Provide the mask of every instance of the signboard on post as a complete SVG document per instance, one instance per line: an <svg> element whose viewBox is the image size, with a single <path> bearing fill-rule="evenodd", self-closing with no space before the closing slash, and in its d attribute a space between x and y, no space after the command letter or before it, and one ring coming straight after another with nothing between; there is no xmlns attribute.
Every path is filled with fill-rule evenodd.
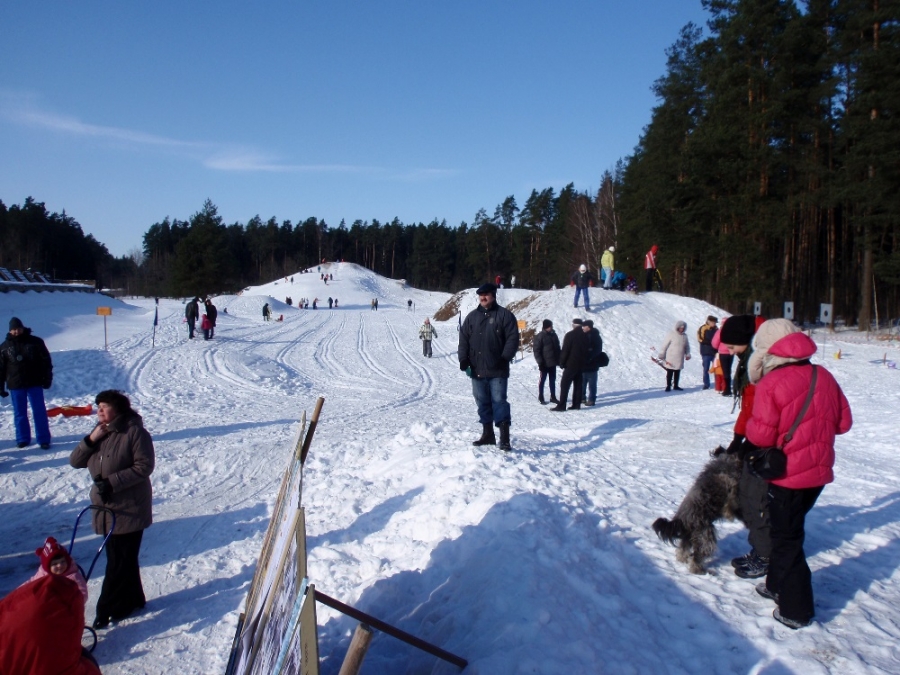
<svg viewBox="0 0 900 675"><path fill-rule="evenodd" d="M108 351L107 330L107 326L106 317L112 315L112 311L111 307L106 307L102 306L97 308L97 315L104 316L104 349Z"/></svg>
<svg viewBox="0 0 900 675"><path fill-rule="evenodd" d="M831 324L832 320L832 304L820 304L820 312L819 321L824 324Z"/></svg>
<svg viewBox="0 0 900 675"><path fill-rule="evenodd" d="M784 302L784 310L783 314L784 318L793 321L794 319L794 304L792 301Z"/></svg>
<svg viewBox="0 0 900 675"><path fill-rule="evenodd" d="M762 303L758 301L754 303L754 316L761 316L762 312Z"/></svg>

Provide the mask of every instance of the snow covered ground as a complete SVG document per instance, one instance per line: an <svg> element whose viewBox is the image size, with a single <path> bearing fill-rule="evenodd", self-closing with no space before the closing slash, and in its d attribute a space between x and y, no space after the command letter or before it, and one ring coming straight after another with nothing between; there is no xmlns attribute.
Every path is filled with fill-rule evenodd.
<svg viewBox="0 0 900 675"><path fill-rule="evenodd" d="M438 323L433 359L422 358L417 327L451 296L409 288L348 263L323 266L335 279L326 287L315 272L215 299L220 312L215 341L188 340L181 301L161 299L155 348L152 344L153 300L56 293L0 293L0 321L16 315L48 342L56 369L47 404L87 404L101 388L126 390L154 438L158 463L153 475L155 524L145 533L141 565L149 604L143 612L103 632L96 653L105 673L222 673L269 516L303 411L326 398L304 477L311 580L318 589L468 659L467 673L482 675L608 673L900 673L900 459L897 448L900 371L882 363L900 361L898 346L852 333L816 333L818 361L834 373L852 405L855 427L837 442L836 482L827 487L808 518L807 546L817 604L816 624L795 633L772 620L772 604L753 592L754 583L733 576L728 560L746 551L745 534L738 524L722 524L719 553L710 575L692 576L649 528L654 518L672 513L712 448L731 439L731 402L702 389L699 354L686 365L682 392L664 393L664 373L648 356L677 319L686 320L691 338L708 313L722 314L707 303L666 294L635 295L592 288L593 313L612 364L600 372L598 407L557 415L536 402L537 367L530 353L513 365L509 389L513 415L512 454L470 446L480 431L468 379L456 367L456 319ZM37 567L34 550L49 534L68 541L77 512L88 502L89 475L68 466L68 454L95 418L52 418L53 449L16 449L9 399L0 408L0 596L26 580ZM455 672L388 636L377 635L363 666L366 674ZM519 289L501 291L500 302L527 301L517 317L533 326L550 317L561 336L574 316L571 289L533 293ZM355 623L319 605L319 638L323 673L337 673ZM285 297L320 297L320 310L301 311L284 304ZM96 306L110 306L108 352ZM90 583L89 621L103 572L103 560ZM76 559L89 559L95 539L76 543ZM264 301L285 321L262 323ZM464 313L476 305L471 291L462 299ZM327 296L339 297L340 309L328 311Z"/></svg>

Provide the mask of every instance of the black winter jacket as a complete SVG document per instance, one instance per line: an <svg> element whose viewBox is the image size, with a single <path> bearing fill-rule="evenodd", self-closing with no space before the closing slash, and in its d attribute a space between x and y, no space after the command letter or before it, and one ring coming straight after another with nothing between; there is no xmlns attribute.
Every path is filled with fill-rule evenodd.
<svg viewBox="0 0 900 675"><path fill-rule="evenodd" d="M589 347L587 363L585 371L595 372L599 370L600 366L600 355L603 349L602 337L600 335L598 330L594 327L587 334Z"/></svg>
<svg viewBox="0 0 900 675"><path fill-rule="evenodd" d="M714 356L719 352L716 348L712 346L712 341L718 330L717 326L709 327L705 324L698 329L698 340L700 344L700 350L701 356Z"/></svg>
<svg viewBox="0 0 900 675"><path fill-rule="evenodd" d="M0 388L6 383L6 389L25 389L38 386L48 389L52 384L52 363L50 355L43 340L31 334L31 328L25 328L23 333L17 337L7 333L6 339L0 346Z"/></svg>
<svg viewBox="0 0 900 675"><path fill-rule="evenodd" d="M517 320L511 312L494 302L487 310L479 306L468 314L459 333L458 357L461 364L469 361L474 376L480 378L509 377L509 364L514 358L519 345L519 334Z"/></svg>
<svg viewBox="0 0 900 675"><path fill-rule="evenodd" d="M561 349L559 338L555 331L551 330L549 332L542 330L535 335L533 340L532 347L535 360L540 368L554 368L558 366Z"/></svg>
<svg viewBox="0 0 900 675"><path fill-rule="evenodd" d="M588 271L583 273L579 271L576 271L571 278L572 282L579 288L584 288L589 287L594 280L593 275Z"/></svg>
<svg viewBox="0 0 900 675"><path fill-rule="evenodd" d="M565 370L576 372L585 370L588 358L589 344L589 337L580 326L566 333L564 337L560 358L560 364Z"/></svg>

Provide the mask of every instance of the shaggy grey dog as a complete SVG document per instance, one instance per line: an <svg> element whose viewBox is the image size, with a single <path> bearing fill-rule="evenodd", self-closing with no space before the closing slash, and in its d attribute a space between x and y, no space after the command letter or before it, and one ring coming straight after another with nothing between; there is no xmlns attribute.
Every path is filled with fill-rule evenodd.
<svg viewBox="0 0 900 675"><path fill-rule="evenodd" d="M697 574L706 573L705 562L712 557L718 547L714 523L721 518L732 520L737 518L743 521L740 511L738 489L742 468L742 461L736 453L730 455L717 447L713 456L697 477L671 520L659 517L653 524L653 529L663 541L678 546L676 557L678 561L688 563L690 572Z"/></svg>

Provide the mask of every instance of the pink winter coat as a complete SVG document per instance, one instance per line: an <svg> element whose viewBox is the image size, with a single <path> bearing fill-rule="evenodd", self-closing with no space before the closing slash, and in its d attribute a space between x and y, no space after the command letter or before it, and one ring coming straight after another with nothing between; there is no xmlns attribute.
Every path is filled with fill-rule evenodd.
<svg viewBox="0 0 900 675"><path fill-rule="evenodd" d="M847 433L852 425L852 417L848 401L834 377L824 367L818 366L817 384L810 406L791 441L782 448L787 456L787 469L785 477L771 482L784 488L799 489L822 486L833 481L835 435ZM746 436L749 441L759 447L770 447L780 445L804 404L811 382L812 366L806 363L800 364L789 363L770 371L762 377L757 385L751 419L747 423ZM815 343L803 333L797 332L780 339L767 350L770 355L800 361L810 358L817 350Z"/></svg>
<svg viewBox="0 0 900 675"><path fill-rule="evenodd" d="M728 354L730 353L726 345L722 344L720 338L721 332L721 328L724 327L726 319L724 319L720 327L716 332L712 339L711 344L713 348L717 350L719 354Z"/></svg>

